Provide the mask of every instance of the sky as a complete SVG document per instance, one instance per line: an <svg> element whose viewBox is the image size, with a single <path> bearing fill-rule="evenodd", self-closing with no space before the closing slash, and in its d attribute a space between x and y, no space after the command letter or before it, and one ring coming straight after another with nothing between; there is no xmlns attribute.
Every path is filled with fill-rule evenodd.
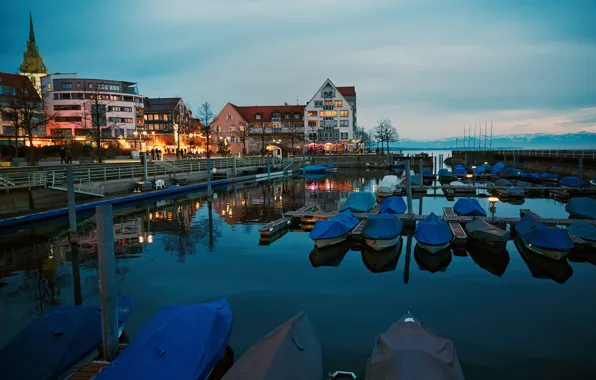
<svg viewBox="0 0 596 380"><path fill-rule="evenodd" d="M228 101L238 105L305 104L328 77L337 86L354 85L357 91L358 125L373 128L381 118L390 118L403 138L430 139L464 134L464 126L493 121L495 134L596 132L596 0L170 0L166 1L150 0L6 0L0 13L0 23L3 39L0 55L0 71L16 72L26 47L29 11L33 11L36 39L49 72L76 72L79 77L103 78L138 82L140 93L152 97L181 96L194 112L202 102L209 101L217 113Z"/></svg>

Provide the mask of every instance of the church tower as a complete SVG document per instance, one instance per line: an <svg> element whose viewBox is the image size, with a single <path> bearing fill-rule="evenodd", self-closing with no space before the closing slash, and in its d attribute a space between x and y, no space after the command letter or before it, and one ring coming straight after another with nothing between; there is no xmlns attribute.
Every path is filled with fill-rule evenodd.
<svg viewBox="0 0 596 380"><path fill-rule="evenodd" d="M30 24L29 39L27 43L27 48L24 54L22 63L20 66L20 74L28 77L41 97L41 78L47 75L48 71L39 52L38 46L35 41L35 37L32 16L30 12Z"/></svg>

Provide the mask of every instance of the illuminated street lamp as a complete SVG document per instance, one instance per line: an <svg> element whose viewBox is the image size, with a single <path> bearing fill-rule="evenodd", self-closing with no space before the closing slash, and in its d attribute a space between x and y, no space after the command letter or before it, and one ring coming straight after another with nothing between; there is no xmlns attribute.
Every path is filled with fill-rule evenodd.
<svg viewBox="0 0 596 380"><path fill-rule="evenodd" d="M499 199L496 197L489 197L488 200L490 204L490 208L489 209L491 213L491 217L494 218L496 211L496 203L498 203Z"/></svg>

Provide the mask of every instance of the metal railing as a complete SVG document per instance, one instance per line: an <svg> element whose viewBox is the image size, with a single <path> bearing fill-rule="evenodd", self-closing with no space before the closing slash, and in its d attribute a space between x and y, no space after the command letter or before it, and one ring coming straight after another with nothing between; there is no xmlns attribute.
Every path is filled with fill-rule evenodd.
<svg viewBox="0 0 596 380"><path fill-rule="evenodd" d="M490 153L499 155L510 156L514 155L519 156L546 157L561 158L581 158L579 157L596 159L596 150L558 150L552 149L530 150L496 150L455 150L451 153L454 155L461 155L471 153Z"/></svg>
<svg viewBox="0 0 596 380"><path fill-rule="evenodd" d="M38 167L25 170L8 168L0 172L0 191L23 188L46 187L62 187L66 177L64 167ZM141 178L144 176L144 167L140 163L123 165L109 164L77 165L72 168L75 182L82 190L82 184L101 181ZM207 170L207 161L203 159L193 159L189 160L153 161L148 163L148 175L152 177L164 175L199 172ZM252 167L267 167L267 157L260 157L256 158L237 158L235 168ZM219 170L234 169L234 158L219 158L211 160L211 167ZM272 156L271 165L283 164L281 159Z"/></svg>

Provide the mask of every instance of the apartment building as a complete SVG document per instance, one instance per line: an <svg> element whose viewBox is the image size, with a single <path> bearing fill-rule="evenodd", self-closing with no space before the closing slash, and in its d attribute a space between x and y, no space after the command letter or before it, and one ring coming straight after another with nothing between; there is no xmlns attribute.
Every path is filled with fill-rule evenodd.
<svg viewBox="0 0 596 380"><path fill-rule="evenodd" d="M53 113L54 117L48 124L49 133L55 138L66 138L83 141L87 140L94 124L93 117L98 115L102 136L108 138L134 139L138 133L144 129L144 98L139 93L135 82L131 82L101 79L79 78L74 74L52 74L41 78L42 92L47 111Z"/></svg>
<svg viewBox="0 0 596 380"><path fill-rule="evenodd" d="M174 148L178 147L178 139L181 138L180 147L186 147L189 136L195 129L191 111L180 96L172 98L144 98L144 104L145 124L148 135L150 134L155 143L153 145L159 146L160 145Z"/></svg>
<svg viewBox="0 0 596 380"><path fill-rule="evenodd" d="M44 113L43 103L33 84L27 76L7 73L0 73L0 145L14 144L16 137L16 132L15 127L20 113L24 113L30 110L36 110L42 114ZM31 131L36 140L36 145L42 143L38 140L46 136L46 130L45 126L41 126ZM23 137L28 132L21 129L18 135Z"/></svg>

